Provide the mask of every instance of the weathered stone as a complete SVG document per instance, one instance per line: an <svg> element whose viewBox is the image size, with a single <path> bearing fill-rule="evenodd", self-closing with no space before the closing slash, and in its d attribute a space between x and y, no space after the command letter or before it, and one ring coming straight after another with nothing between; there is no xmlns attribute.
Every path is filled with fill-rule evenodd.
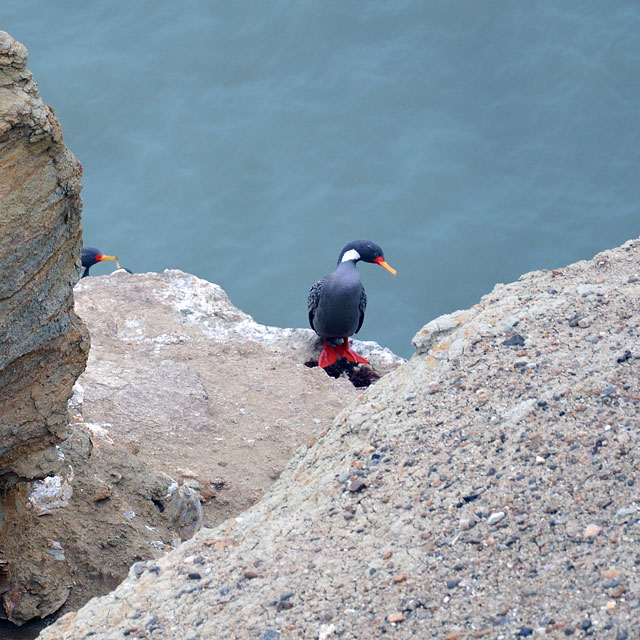
<svg viewBox="0 0 640 640"><path fill-rule="evenodd" d="M201 504L195 491L187 486L178 487L174 485L175 488L171 487L168 495L167 504L165 508L165 514L171 526L180 536L182 540L186 540L190 538L202 527L203 521L203 512Z"/></svg>
<svg viewBox="0 0 640 640"><path fill-rule="evenodd" d="M8 465L25 454L60 440L67 420L67 402L73 383L84 367L88 348L88 335L74 313L72 287L77 279L81 246L80 197L82 167L64 144L60 125L50 108L42 102L31 74L26 68L26 49L5 32L0 32L0 271L3 275L0 285L0 387L4 391L0 409L0 475L7 470Z"/></svg>
<svg viewBox="0 0 640 640"><path fill-rule="evenodd" d="M81 246L81 165L63 143L61 127L51 110L41 99L31 73L26 69L27 50L7 33L0 30L0 274L0 387L3 396L0 405L0 548L4 549L5 575L2 599L5 617L19 623L35 616L43 617L59 608L69 596L69 583L48 579L47 564L60 561L47 552L39 568L25 557L26 540L15 537L32 513L42 515L55 505L68 503L72 487L58 474L62 464L53 445L65 439L68 420L67 403L73 384L85 366L89 344L87 330L74 313L72 287L77 279Z"/></svg>
<svg viewBox="0 0 640 640"><path fill-rule="evenodd" d="M173 635L212 637L255 637L300 634L311 637L326 636L322 611L334 611L335 635L352 639L390 634L403 639L422 637L434 628L442 638L529 636L555 629L606 635L603 599L613 601L619 620L635 620L637 603L632 577L637 573L637 513L626 510L637 504L640 434L635 427L640 409L640 360L615 361L622 348L638 340L640 287L629 279L640 267L640 244L635 241L558 271L526 274L516 282L498 286L474 307L432 324L416 339L420 353L357 396L331 423L299 449L271 489L254 507L210 530L204 530L158 561L158 574L131 575L111 595L91 601L75 615L62 618L41 633L43 640L67 640L92 633L102 640L121 638L134 616L163 616L170 609ZM575 294L577 285L605 276L598 306L588 309L593 332L602 338L594 345L566 322L577 306L595 304ZM536 368L513 369L513 348L501 344L514 329L523 336ZM184 558L202 557L212 585L192 596ZM600 570L616 566L622 583L606 591L600 586ZM353 476L366 482L366 491L350 493L344 484ZM278 605L278 594L294 590L291 610ZM601 397L595 387L615 383L616 395ZM602 530L596 537L583 537L590 521ZM243 579L243 570L254 571L265 578ZM439 392L425 393L436 380Z"/></svg>

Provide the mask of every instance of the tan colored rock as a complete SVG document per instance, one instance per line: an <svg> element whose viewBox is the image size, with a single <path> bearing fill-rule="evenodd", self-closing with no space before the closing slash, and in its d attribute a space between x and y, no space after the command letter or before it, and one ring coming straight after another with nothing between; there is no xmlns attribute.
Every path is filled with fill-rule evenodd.
<svg viewBox="0 0 640 640"><path fill-rule="evenodd" d="M212 526L252 505L266 492L298 447L313 440L328 427L338 412L361 393L345 379L334 380L317 367L311 369L303 364L313 356L316 338L311 330L262 326L234 305L219 286L178 270L167 270L163 273L129 274L121 270L108 276L85 278L75 287L76 309L91 330L92 346L86 371L79 380L77 397L85 423L104 427L119 447L133 447L140 459L159 472L191 484L203 499L205 526ZM383 368L403 360L370 342L367 349L373 363L379 358Z"/></svg>
<svg viewBox="0 0 640 640"><path fill-rule="evenodd" d="M8 465L25 454L59 441L67 421L67 402L73 383L84 367L88 345L87 332L74 314L72 287L77 278L81 243L81 166L64 144L60 125L50 108L42 102L31 74L26 68L26 49L5 32L0 32L0 272L4 275L0 281L0 387L3 393L0 408L0 476L8 471Z"/></svg>
<svg viewBox="0 0 640 640"><path fill-rule="evenodd" d="M254 507L211 530L204 530L150 567L138 568L110 595L91 601L75 615L62 618L41 633L42 640L69 640L90 634L98 640L118 640L138 620L160 618L171 610L170 635L188 637L195 629L203 637L322 636L329 620L337 637L353 639L374 637L423 638L436 630L439 638L475 637L487 628L506 637L519 637L537 629L589 620L596 637L606 637L610 618L602 612L607 600L615 601L616 633L632 637L637 616L637 582L625 577L637 574L637 492L640 464L640 433L636 427L640 406L640 284L632 279L640 267L640 242L633 241L606 252L606 263L598 259L567 266L558 275L539 271L497 288L470 310L431 325L432 341L418 337L419 353L358 396L308 447L301 447L269 492ZM625 580L604 595L598 583L601 569L615 566ZM592 380L619 390L615 396L584 394L573 389ZM567 321L575 312L588 313L597 342ZM193 556L200 562L203 588L195 594L185 566ZM578 285L602 278L601 294L592 299L576 292ZM531 367L512 370L523 340ZM586 525L596 519L603 530L595 539L583 540ZM356 472L368 488L353 494L346 487ZM506 514L499 522L488 520L499 508ZM266 578L243 578L247 569ZM477 389L486 389L487 401L477 397ZM545 464L535 465L535 455L544 455ZM393 575L409 575L406 581L394 582ZM428 393L435 382L440 391Z"/></svg>
<svg viewBox="0 0 640 640"><path fill-rule="evenodd" d="M72 490L65 478L55 475L62 464L53 445L65 439L68 420L67 402L75 381L85 366L89 343L87 330L74 313L72 287L77 279L81 246L81 165L63 143L61 127L52 110L42 102L31 74L26 68L27 53L25 47L0 30L0 274L0 392L0 547L3 551L3 571L0 586L0 615L17 623L55 611L68 599L70 576L50 580L51 571L58 574L61 561L48 552L30 557L30 538L38 538L39 516L50 512L49 507L67 503ZM36 547L47 545L44 535Z"/></svg>

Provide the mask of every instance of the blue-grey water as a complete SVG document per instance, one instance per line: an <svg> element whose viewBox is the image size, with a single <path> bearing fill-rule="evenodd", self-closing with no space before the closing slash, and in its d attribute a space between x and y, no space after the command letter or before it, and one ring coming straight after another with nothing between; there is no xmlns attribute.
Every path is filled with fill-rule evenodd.
<svg viewBox="0 0 640 640"><path fill-rule="evenodd" d="M367 263L359 266L370 301L360 338L376 340L402 355L411 355L410 338L423 324L438 315L472 305L497 282L511 281L531 269L556 268L640 235L640 3L584 0L524 2L501 0L487 2L412 0L223 2L186 0L180 4L154 1L4 0L0 9L0 25L30 49L29 63L45 101L53 106L64 127L65 141L84 165L84 243L119 256L122 264L137 272L179 268L222 285L234 303L265 324L307 326L306 297L311 282L331 270L344 243L363 236L379 243L398 277ZM91 270L98 275L114 268L109 262Z"/></svg>

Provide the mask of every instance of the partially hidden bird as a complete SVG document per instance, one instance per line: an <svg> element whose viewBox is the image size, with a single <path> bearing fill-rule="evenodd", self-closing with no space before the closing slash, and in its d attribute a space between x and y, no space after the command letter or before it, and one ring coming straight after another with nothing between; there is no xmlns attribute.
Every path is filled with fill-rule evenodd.
<svg viewBox="0 0 640 640"><path fill-rule="evenodd" d="M81 278L88 276L90 267L99 262L104 261L116 261L117 266L119 266L117 257L102 254L99 249L91 247L83 247L82 252L81 261L84 268Z"/></svg>
<svg viewBox="0 0 640 640"><path fill-rule="evenodd" d="M382 249L375 243L364 239L351 242L342 249L335 270L318 281L312 286L307 299L307 304L310 326L323 340L323 348L318 361L318 366L326 368L337 362L340 357L350 362L368 364L367 360L349 347L349 337L358 332L362 326L367 302L367 298L356 264L360 260L380 265L396 276L396 271L385 260ZM340 344L334 344L338 338L344 341Z"/></svg>

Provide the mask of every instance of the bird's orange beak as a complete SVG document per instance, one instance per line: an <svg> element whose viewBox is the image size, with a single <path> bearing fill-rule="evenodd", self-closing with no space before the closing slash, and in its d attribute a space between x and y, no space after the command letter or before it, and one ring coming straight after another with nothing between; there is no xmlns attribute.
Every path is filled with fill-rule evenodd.
<svg viewBox="0 0 640 640"><path fill-rule="evenodd" d="M105 261L109 261L109 260L118 262L117 261L117 257L100 254L98 254L95 259L96 263L98 262Z"/></svg>
<svg viewBox="0 0 640 640"><path fill-rule="evenodd" d="M379 256L379 257L373 260L373 262L381 266L387 270L395 276L397 274L396 270L389 265L382 257L383 256Z"/></svg>

